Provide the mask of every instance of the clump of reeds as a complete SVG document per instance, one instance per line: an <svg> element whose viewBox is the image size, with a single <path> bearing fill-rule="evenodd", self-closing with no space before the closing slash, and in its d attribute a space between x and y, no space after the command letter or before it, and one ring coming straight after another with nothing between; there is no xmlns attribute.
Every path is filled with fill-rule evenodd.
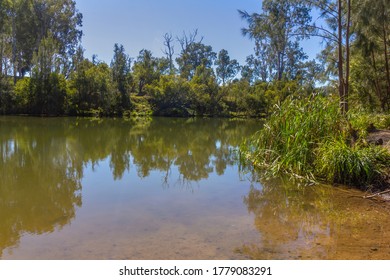
<svg viewBox="0 0 390 280"><path fill-rule="evenodd" d="M370 184L373 180L377 180L379 175L383 173L383 167L389 164L390 157L387 151L379 147L365 147L357 143L352 144L350 140L351 136L349 132L350 126L347 121L340 113L338 102L328 97L312 96L312 97L299 99L289 98L280 106L276 106L275 110L269 119L264 125L263 129L242 145L241 151L245 158L262 170L264 176L269 177L285 173L302 179L314 181L322 180L332 183L355 184L359 183Z"/></svg>
<svg viewBox="0 0 390 280"><path fill-rule="evenodd" d="M327 182L334 183L338 183L348 185L352 185L365 188L373 184L380 183L385 178L390 161L390 155L386 150L378 146L364 146L358 145L350 146L343 138L335 138L320 144L316 154L316 161L315 163L317 176Z"/></svg>

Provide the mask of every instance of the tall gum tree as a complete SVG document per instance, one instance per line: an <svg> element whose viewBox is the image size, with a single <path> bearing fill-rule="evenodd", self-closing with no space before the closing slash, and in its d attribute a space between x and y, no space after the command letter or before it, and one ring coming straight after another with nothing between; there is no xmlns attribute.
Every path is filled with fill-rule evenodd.
<svg viewBox="0 0 390 280"><path fill-rule="evenodd" d="M228 51L224 49L222 49L218 54L218 55L217 59L215 63L217 67L216 70L217 77L218 77L224 86L226 82L227 82L234 78L240 70L240 66L236 59L230 59L230 56L228 55Z"/></svg>
<svg viewBox="0 0 390 280"><path fill-rule="evenodd" d="M304 0L307 4L307 6L317 11L319 15L318 20L319 24L315 21L309 26L313 29L306 35L322 37L326 43L325 54L329 59L331 56L330 52L336 52L337 54L335 62L337 67L338 87L340 102L340 110L345 117L349 109L349 103L350 65L351 26L352 24L352 4L351 0Z"/></svg>
<svg viewBox="0 0 390 280"><path fill-rule="evenodd" d="M58 54L61 59L61 71L65 74L69 71L70 57L75 51L81 38L82 33L79 28L82 24L82 14L77 11L75 1L71 0L16 0L12 1L4 0L0 0L0 9L5 11L7 22L8 20L7 42L12 50L7 54L7 59L12 65L12 74L14 77L14 83L16 83L18 77L22 77L33 68L33 58L38 52L41 42L49 36L55 41L58 48ZM0 30L2 38L4 34L3 30Z"/></svg>
<svg viewBox="0 0 390 280"><path fill-rule="evenodd" d="M249 14L248 12L239 10L240 17L248 22L248 27L242 29L242 33L255 41L255 45L256 55L268 64L268 72L267 78L273 80L281 80L285 78L289 79L294 78L294 74L299 61L305 60L307 57L303 52L299 45L299 41L307 37L310 30L309 22L311 22L310 9L303 1L281 0L264 0L262 3L262 12Z"/></svg>

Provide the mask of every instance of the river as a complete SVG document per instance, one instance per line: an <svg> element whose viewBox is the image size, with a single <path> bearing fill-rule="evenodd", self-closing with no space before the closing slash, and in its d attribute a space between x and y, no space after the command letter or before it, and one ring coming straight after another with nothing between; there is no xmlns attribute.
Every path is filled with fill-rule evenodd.
<svg viewBox="0 0 390 280"><path fill-rule="evenodd" d="M356 190L326 186L303 186L280 178L270 181L259 180L256 173L241 167L237 152L239 144L262 126L258 120L152 118L135 121L127 121L119 119L35 118L19 117L0 117L0 259L139 259L390 259L390 217L388 204L360 198L363 194Z"/></svg>

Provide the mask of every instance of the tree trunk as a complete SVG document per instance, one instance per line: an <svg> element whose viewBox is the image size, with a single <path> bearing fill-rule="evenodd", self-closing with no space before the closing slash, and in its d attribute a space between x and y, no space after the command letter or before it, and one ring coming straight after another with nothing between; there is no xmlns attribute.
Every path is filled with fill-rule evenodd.
<svg viewBox="0 0 390 280"><path fill-rule="evenodd" d="M350 67L350 37L351 17L351 0L348 0L347 6L348 11L347 12L347 27L346 34L346 71L345 86L344 90L345 106L344 111L345 109L345 113L347 113L349 109L349 101L348 103L349 95L349 87Z"/></svg>
<svg viewBox="0 0 390 280"><path fill-rule="evenodd" d="M379 98L381 105L382 111L386 110L385 109L385 104L379 79L378 78L378 71L376 61L375 54L374 50L371 50L371 54L372 64L374 71L374 85L377 97Z"/></svg>
<svg viewBox="0 0 390 280"><path fill-rule="evenodd" d="M342 32L342 0L338 0L338 64L339 86L340 108L343 116L347 115L346 114L346 109L345 90L344 78L343 67L343 59Z"/></svg>
<svg viewBox="0 0 390 280"><path fill-rule="evenodd" d="M281 54L282 53L278 52L278 59L277 74L277 78L279 82L282 78L281 67Z"/></svg>
<svg viewBox="0 0 390 280"><path fill-rule="evenodd" d="M386 93L387 93L386 99L388 99L390 96L390 73L389 60L387 44L387 34L386 30L385 23L383 23L383 35L384 47L385 63L386 75L387 85L387 89Z"/></svg>
<svg viewBox="0 0 390 280"><path fill-rule="evenodd" d="M12 13L12 57L13 75L13 79L14 85L16 85L17 79L17 61L16 63L17 58L17 54L16 37L16 13L14 10Z"/></svg>
<svg viewBox="0 0 390 280"><path fill-rule="evenodd" d="M1 41L0 50L0 78L3 74L3 57L4 49L3 38L0 39L1 40L0 43Z"/></svg>

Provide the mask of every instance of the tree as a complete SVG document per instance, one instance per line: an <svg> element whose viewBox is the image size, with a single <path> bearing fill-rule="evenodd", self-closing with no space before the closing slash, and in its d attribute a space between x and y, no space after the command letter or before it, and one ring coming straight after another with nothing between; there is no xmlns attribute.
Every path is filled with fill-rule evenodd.
<svg viewBox="0 0 390 280"><path fill-rule="evenodd" d="M197 68L193 78L190 82L191 92L191 105L198 115L220 115L223 109L222 106L222 101L223 95L219 90L218 84L214 73L212 69L207 67L203 64L197 67Z"/></svg>
<svg viewBox="0 0 390 280"><path fill-rule="evenodd" d="M265 61L258 58L253 55L251 55L246 58L246 63L241 69L241 78L245 80L251 84L255 83L258 80L265 82L268 80L268 67L265 62Z"/></svg>
<svg viewBox="0 0 390 280"><path fill-rule="evenodd" d="M8 44L10 50L7 54L7 59L12 65L12 74L14 77L14 83L16 83L17 77L22 77L33 68L33 57L38 51L42 40L50 36L56 43L59 57L58 58L61 62L59 66L63 74L67 75L69 71L69 58L74 52L83 33L77 28L81 26L82 16L76 9L75 1L69 0L20 0L10 1L2 0L0 5L7 22L4 26L8 26L6 31Z"/></svg>
<svg viewBox="0 0 390 280"><path fill-rule="evenodd" d="M168 115L173 116L188 116L189 114L187 110L189 106L189 82L179 76L175 75L164 75L158 80L154 81L152 85L147 86L151 96L151 101L153 105L153 109L156 114Z"/></svg>
<svg viewBox="0 0 390 280"><path fill-rule="evenodd" d="M131 72L131 60L125 52L123 45L114 44L114 56L111 65L112 74L115 85L120 94L120 101L119 103L120 107L120 111L126 110L130 109L130 99L129 95L131 86L132 79Z"/></svg>
<svg viewBox="0 0 390 280"><path fill-rule="evenodd" d="M351 22L352 12L351 0L305 0L308 7L317 9L320 15L320 17L327 25L327 27L313 23L309 24L311 31L307 34L313 36L318 36L324 39L326 43L326 47L323 53L327 59L327 62L334 65L336 61L337 69L338 87L340 102L340 110L344 116L349 111L348 100L349 90L350 68ZM337 52L336 59L332 59L332 52Z"/></svg>
<svg viewBox="0 0 390 280"><path fill-rule="evenodd" d="M226 82L229 81L236 76L240 69L239 63L234 59L232 60L231 61L227 51L223 49L218 53L218 57L215 64L217 65L216 72L217 75L222 82L222 85L225 85Z"/></svg>
<svg viewBox="0 0 390 280"><path fill-rule="evenodd" d="M36 40L36 46L39 46L41 40L51 33L58 46L58 51L62 61L61 70L63 74L66 74L68 58L74 54L82 35L82 31L78 29L82 23L82 14L77 11L76 6L76 2L72 0L32 0L32 11L35 16L35 27L32 31Z"/></svg>
<svg viewBox="0 0 390 280"><path fill-rule="evenodd" d="M169 62L169 66L170 74L174 74L175 70L175 68L173 58L175 52L173 43L174 41L172 34L170 34L166 33L164 36L164 46L166 47L164 51L163 51L167 58Z"/></svg>
<svg viewBox="0 0 390 280"><path fill-rule="evenodd" d="M71 75L70 86L70 91L71 113L83 115L112 115L121 113L117 111L118 107L118 100L120 100L120 95L116 89L116 85L113 81L113 76L110 68L105 62L99 62L93 63L87 59L80 62L76 72Z"/></svg>
<svg viewBox="0 0 390 280"><path fill-rule="evenodd" d="M241 29L244 36L248 35L251 39L255 40L256 48L256 53L268 66L268 74L262 76L268 76L267 78L279 80L286 79L293 79L297 70L298 62L306 59L307 57L303 52L299 45L299 41L307 37L308 28L308 23L311 21L310 8L301 1L297 0L264 0L262 4L262 13L256 13L250 14L244 11L239 11L241 17L247 21L249 27Z"/></svg>
<svg viewBox="0 0 390 280"><path fill-rule="evenodd" d="M204 45L202 42L203 38L196 40L197 34L197 30L196 30L188 35L184 33L182 37L177 39L181 46L181 51L180 56L175 60L178 64L181 77L190 80L194 77L197 67L203 65L207 68L211 68L216 57L216 53L213 51L211 46Z"/></svg>
<svg viewBox="0 0 390 280"><path fill-rule="evenodd" d="M66 93L66 82L64 77L59 72L58 63L58 48L57 43L51 35L46 38L42 39L38 52L34 55L33 62L34 66L32 70L31 81L30 79L29 95L30 113L37 114L42 114L59 115L64 114L65 110Z"/></svg>
<svg viewBox="0 0 390 280"><path fill-rule="evenodd" d="M10 9L11 3L10 1L0 0L0 113L6 113L8 106L9 108L10 94L10 85L7 77L8 71L8 67L9 65L8 60L10 49L8 44L10 36L10 23L8 14Z"/></svg>
<svg viewBox="0 0 390 280"><path fill-rule="evenodd" d="M136 60L133 67L133 73L135 81L138 87L138 95L145 95L144 89L146 85L150 84L159 77L158 66L157 59L152 56L152 52L144 49L139 52L139 55Z"/></svg>
<svg viewBox="0 0 390 280"><path fill-rule="evenodd" d="M353 29L355 33L355 53L353 63L352 74L355 79L355 86L357 91L371 95L373 91L374 96L370 96L370 100L377 98L383 111L390 109L390 78L389 55L390 42L389 38L390 30L390 7L387 1L383 0L373 1L368 1L360 1L353 7L355 12L353 17L354 23Z"/></svg>

